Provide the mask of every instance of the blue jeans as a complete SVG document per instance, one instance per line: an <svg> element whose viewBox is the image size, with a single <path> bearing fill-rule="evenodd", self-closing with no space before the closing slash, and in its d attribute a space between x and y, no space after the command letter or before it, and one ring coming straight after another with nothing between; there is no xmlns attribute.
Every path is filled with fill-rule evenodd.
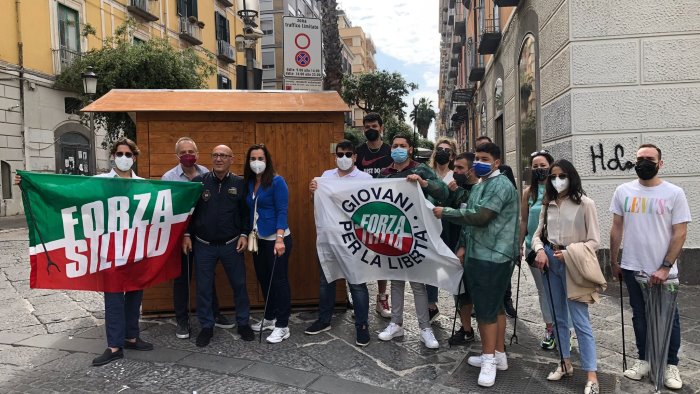
<svg viewBox="0 0 700 394"><path fill-rule="evenodd" d="M189 258L187 254L182 254L181 263L181 275L173 280L173 302L177 323L187 322L189 317L190 280L192 277L194 262L194 253L190 251ZM218 298L216 292L215 280L214 282L212 301L212 308L214 316L218 316L219 312Z"/></svg>
<svg viewBox="0 0 700 394"><path fill-rule="evenodd" d="M634 276L635 271L623 269L622 271L624 280L628 289L629 301L633 315L632 319L636 345L638 350L639 360L646 360L646 353L647 325L645 303L641 287L637 282ZM672 365L678 365L679 361L678 356L681 340L681 334L678 307L676 305L671 333L669 348L667 359L667 364Z"/></svg>
<svg viewBox="0 0 700 394"><path fill-rule="evenodd" d="M545 251L549 260L549 270L544 274L545 290L548 298L552 296L556 318L556 339L564 358L570 358L570 336L568 318L569 313L577 335L581 359L582 369L588 372L597 371L597 360L595 340L590 322L588 310L588 304L569 300L567 296L566 265L555 258L551 249L545 245Z"/></svg>
<svg viewBox="0 0 700 394"><path fill-rule="evenodd" d="M139 323L140 309L143 296L143 290L124 292L104 292L105 314L105 325L108 347L122 348L126 339L134 339L139 337Z"/></svg>
<svg viewBox="0 0 700 394"><path fill-rule="evenodd" d="M348 284L353 302L353 306L355 317L355 328L368 327L368 321L369 299L368 290L366 284ZM322 270L320 276L319 322L330 325L336 298L336 281L328 283Z"/></svg>
<svg viewBox="0 0 700 394"><path fill-rule="evenodd" d="M214 274L217 261L221 261L222 264L234 293L234 297L236 316L236 321L239 327L249 325L249 300L246 287L246 272L243 254L236 251L237 242L233 242L227 245L215 246L205 244L195 239L193 244L197 259L195 266L196 270L197 296L197 315L202 328L214 328L213 294L214 280Z"/></svg>
<svg viewBox="0 0 700 394"><path fill-rule="evenodd" d="M284 237L285 249L285 253L281 256L275 258L274 251L274 247L275 241L262 240L258 240L258 253L253 255L254 265L257 278L262 289L263 295L267 303L267 309L264 318L268 320L277 319L276 323L276 327L284 328L288 326L288 322L291 311L291 292L288 277L288 270L289 256L292 250L292 242L291 235ZM268 287L271 291L268 295Z"/></svg>

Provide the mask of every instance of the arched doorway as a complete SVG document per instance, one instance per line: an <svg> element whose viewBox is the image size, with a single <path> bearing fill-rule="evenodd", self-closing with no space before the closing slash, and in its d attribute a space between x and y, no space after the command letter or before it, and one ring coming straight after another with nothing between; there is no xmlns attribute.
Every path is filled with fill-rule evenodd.
<svg viewBox="0 0 700 394"><path fill-rule="evenodd" d="M62 125L56 129L55 133L56 139L56 173L62 174L83 175L94 175L96 170L95 165L94 148L94 139L89 130L82 124L75 122L71 122Z"/></svg>
<svg viewBox="0 0 700 394"><path fill-rule="evenodd" d="M537 150L537 127L538 123L537 114L537 88L539 85L537 78L536 67L536 43L534 37L530 35L525 38L523 43L519 58L519 90L519 157L521 174L526 174L529 170L529 164L530 154ZM521 179L529 178L526 176Z"/></svg>

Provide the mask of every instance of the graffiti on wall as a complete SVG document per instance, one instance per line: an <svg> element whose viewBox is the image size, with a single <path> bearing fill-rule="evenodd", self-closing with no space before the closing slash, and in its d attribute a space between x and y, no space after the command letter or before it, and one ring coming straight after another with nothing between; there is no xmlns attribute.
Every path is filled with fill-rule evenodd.
<svg viewBox="0 0 700 394"><path fill-rule="evenodd" d="M598 169L598 164L600 165L600 169L604 171L608 170L613 171L617 170L622 171L627 171L634 168L634 163L624 158L625 152L624 148L621 144L616 144L613 149L612 157L607 156L607 161L602 142L597 144L597 153L596 150L596 145L590 145L592 168L593 173L597 173Z"/></svg>

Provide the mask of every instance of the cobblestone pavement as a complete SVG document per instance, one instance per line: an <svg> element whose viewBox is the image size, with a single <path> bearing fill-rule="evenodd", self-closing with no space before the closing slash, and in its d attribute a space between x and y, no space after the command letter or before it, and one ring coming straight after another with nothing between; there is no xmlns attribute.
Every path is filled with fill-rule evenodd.
<svg viewBox="0 0 700 394"><path fill-rule="evenodd" d="M22 392L179 392L186 393L253 392L399 392L581 392L586 375L577 370L573 379L550 383L545 380L547 372L554 368L558 357L556 352L539 349L539 341L543 332L535 287L528 269L524 268L521 280L517 331L519 343L508 346L510 370L498 373L497 384L487 391L476 386L478 370L466 365L466 355L480 350L479 339L470 346L450 348L446 343L452 328L453 304L449 295L442 293L439 305L442 313L434 327L441 346L438 350L426 349L420 341L411 296L406 299L405 337L382 343L374 333L370 345L362 349L354 346L354 323L350 312L340 313L334 317L332 330L315 336L305 336L302 330L316 318L315 312L295 312L290 323L292 337L278 345L244 342L231 330L216 329L211 345L202 349L194 346L194 336L188 340L176 339L174 320L144 318L141 325L143 338L155 344L156 350L149 352L126 351L125 359L100 368L90 367L90 360L105 349L102 294L90 292L33 290L28 285L27 229L7 230L0 221L0 325L0 393ZM617 282L611 283L600 304L592 306L590 311L598 346L599 368L602 392L641 393L654 391L649 382L632 382L621 375L622 368L619 288ZM700 287L683 287L679 300L683 333L680 370L684 381L683 393L700 392L700 305L693 301L700 293ZM628 363L632 364L636 355L629 307L625 305L625 328ZM370 315L370 331L382 330L388 321L374 314ZM513 330L513 319L508 320L507 343ZM517 268L512 279L515 294L517 280ZM577 353L574 349L573 362L578 365ZM195 335L199 329L193 317Z"/></svg>

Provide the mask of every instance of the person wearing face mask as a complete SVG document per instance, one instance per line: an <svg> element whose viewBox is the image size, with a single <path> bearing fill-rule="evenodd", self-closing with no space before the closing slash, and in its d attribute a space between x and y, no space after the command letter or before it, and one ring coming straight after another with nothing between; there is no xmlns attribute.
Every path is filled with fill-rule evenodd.
<svg viewBox="0 0 700 394"><path fill-rule="evenodd" d="M466 207L458 209L439 206L433 209L435 216L463 226L457 252L457 256L463 256L466 284L476 310L476 317L482 343L482 355L470 357L467 361L470 365L481 368L478 380L479 386L490 387L495 383L497 369L504 370L508 368L505 350L505 335L506 321L502 301L513 270L514 264L519 258L518 237L518 204L519 200L515 187L498 169L501 162L501 148L492 143L477 145L473 167L475 175L482 180L472 188Z"/></svg>
<svg viewBox="0 0 700 394"><path fill-rule="evenodd" d="M108 347L103 354L95 358L92 363L95 366L105 365L115 360L123 358L123 349L149 351L153 349L153 345L139 338L139 320L141 304L143 297L143 290L123 292L104 292L105 312L105 325ZM130 139L123 137L116 141L112 147L111 152L115 165L109 173L95 176L99 177L114 177L140 179L132 169L140 152L136 144Z"/></svg>
<svg viewBox="0 0 700 394"><path fill-rule="evenodd" d="M644 271L649 277L652 285L663 284L669 277L678 277L678 258L685 242L688 224L691 220L690 209L683 189L660 178L657 173L665 166L661 156L661 150L653 144L642 144L636 154L637 161L635 169L638 179L618 186L611 201L610 210L613 214L613 221L610 233L611 264L614 275L625 281L633 314L632 321L639 358L632 367L624 372L624 376L633 380L640 380L649 374L650 366L646 358L647 328L646 304L641 287L635 278L635 271ZM667 364L664 375L664 385L670 389L681 389L683 385L678 367L679 360L678 355L681 342L681 332L678 308L675 305L667 358ZM618 264L619 248L624 238L624 246L621 261Z"/></svg>
<svg viewBox="0 0 700 394"><path fill-rule="evenodd" d="M380 115L376 113L368 113L363 119L363 123L364 133L367 141L356 148L356 159L355 164L358 169L369 174L374 178L378 177L382 169L392 164L391 151L391 147L382 140L382 136L384 131L383 121ZM386 293L387 283L386 279L377 281L378 289L375 310L381 317L386 318L391 317L391 312L388 295Z"/></svg>
<svg viewBox="0 0 700 394"><path fill-rule="evenodd" d="M177 325L176 330L176 337L182 339L190 338L189 310L190 280L192 278L194 257L193 252L188 255L183 253L181 261L181 275L173 281L173 302ZM197 176L201 176L209 172L207 168L196 163L199 158L197 146L190 137L182 137L175 143L175 155L179 163L162 176L160 180L188 182ZM213 288L212 307L215 318L215 326L221 328L231 328L235 325L219 312L218 299L215 286Z"/></svg>
<svg viewBox="0 0 700 394"><path fill-rule="evenodd" d="M445 201L449 195L449 191L447 185L439 179L431 168L424 164L420 164L411 159L413 152L413 142L408 135L398 134L393 137L391 155L393 163L380 172L379 178L405 178L410 182L417 182L423 190L424 195L439 203ZM426 347L434 349L438 348L439 344L434 335L430 322L427 293L425 284L416 282L410 282L413 293L417 318L421 332L420 339ZM380 340L387 341L404 335L403 322L403 314L405 281L392 280L391 285L392 304L391 309L391 322L378 336Z"/></svg>
<svg viewBox="0 0 700 394"><path fill-rule="evenodd" d="M195 343L198 347L208 346L214 334L215 318L214 272L219 261L222 265L234 294L237 330L243 341L252 341L255 337L249 323L249 301L246 283L246 273L243 252L246 248L249 229L249 211L244 199L245 184L243 178L230 172L230 168L233 163L233 153L227 145L219 145L212 150L212 172L195 177L192 181L202 183L203 189L190 221L188 230L183 239L183 252L187 254L193 250L196 257L197 315L201 328Z"/></svg>
<svg viewBox="0 0 700 394"><path fill-rule="evenodd" d="M445 138L440 138L437 142L434 150L430 159L430 166L439 178L448 185L454 180L453 175L453 170L456 153L456 143L453 139ZM439 292L437 287L430 285L426 285L428 297L430 322L434 323L437 319L439 315L439 309L437 305ZM456 245L459 231L459 226L449 223L443 223L443 229L441 235L442 240L453 250ZM434 200L427 198L434 204Z"/></svg>
<svg viewBox="0 0 700 394"><path fill-rule="evenodd" d="M457 156L454 162L454 179L448 185L450 192L449 198L444 205L456 209L465 208L472 188L479 180L474 174L472 165L473 165L475 154L470 152L465 152ZM459 312L459 316L461 324L460 328L449 338L448 342L451 346L460 345L465 345L475 339L471 316L473 305L472 299L465 284L461 289L463 292L455 297L455 305ZM449 246L456 251L462 228L462 226L450 222L442 218L443 227L448 226L456 226L458 227L450 232ZM463 253L456 256L463 262Z"/></svg>
<svg viewBox="0 0 700 394"><path fill-rule="evenodd" d="M517 312L513 305L511 283L509 282L506 292L504 296L504 310L507 316L513 318L517 317ZM507 177L516 189L518 188L514 177L512 168L505 164L501 163L498 168L499 172ZM486 143L493 143L490 137L482 135L477 137L475 141L476 147L477 147Z"/></svg>
<svg viewBox="0 0 700 394"><path fill-rule="evenodd" d="M257 278L267 304L265 314L260 321L251 327L257 332L268 330L273 331L266 339L268 343L279 343L291 336L288 326L291 309L291 292L288 277L288 266L292 245L292 239L288 224L288 215L289 193L287 185L283 177L276 174L269 150L262 144L255 144L248 149L245 162L244 175L247 188L246 201L250 210L250 227L258 233L258 252L252 254Z"/></svg>
<svg viewBox="0 0 700 394"><path fill-rule="evenodd" d="M523 190L521 202L520 231L519 245L524 245L522 255L527 257L531 250L532 238L537 228L542 207L542 202L545 192L545 185L550 168L554 160L547 150L533 152L530 156L530 162L531 174L530 185ZM545 325L545 334L540 346L544 349L551 350L555 348L555 339L552 312L544 290L542 272L533 265L530 269L538 291L540 309Z"/></svg>
<svg viewBox="0 0 700 394"><path fill-rule="evenodd" d="M606 287L595 253L600 241L597 213L594 201L585 195L578 172L570 162L562 159L552 163L545 186L545 191L538 226L533 235L531 248L537 253L535 260L537 266L547 276L544 288L547 296L552 298L554 307L556 341L564 361L546 378L552 382L574 375L570 357L570 334L567 316L570 314L578 340L581 359L581 368L587 372L587 382L584 390L584 394L597 394L599 390L597 375L597 362L595 338L589 318L588 305L598 301L598 291ZM585 264L580 264L581 256L590 256Z"/></svg>
<svg viewBox="0 0 700 394"><path fill-rule="evenodd" d="M359 170L354 163L356 158L355 148L349 140L343 140L336 145L336 158L337 168L326 170L320 177L325 178L352 180L372 179L371 175ZM361 347L368 346L370 339L368 324L369 296L366 284L348 284L353 302L356 333L356 345ZM315 335L331 329L331 321L336 295L336 282L328 283L322 271L320 277L319 318L304 331L306 335ZM310 183L309 191L313 194L317 189L317 182L314 178Z"/></svg>

